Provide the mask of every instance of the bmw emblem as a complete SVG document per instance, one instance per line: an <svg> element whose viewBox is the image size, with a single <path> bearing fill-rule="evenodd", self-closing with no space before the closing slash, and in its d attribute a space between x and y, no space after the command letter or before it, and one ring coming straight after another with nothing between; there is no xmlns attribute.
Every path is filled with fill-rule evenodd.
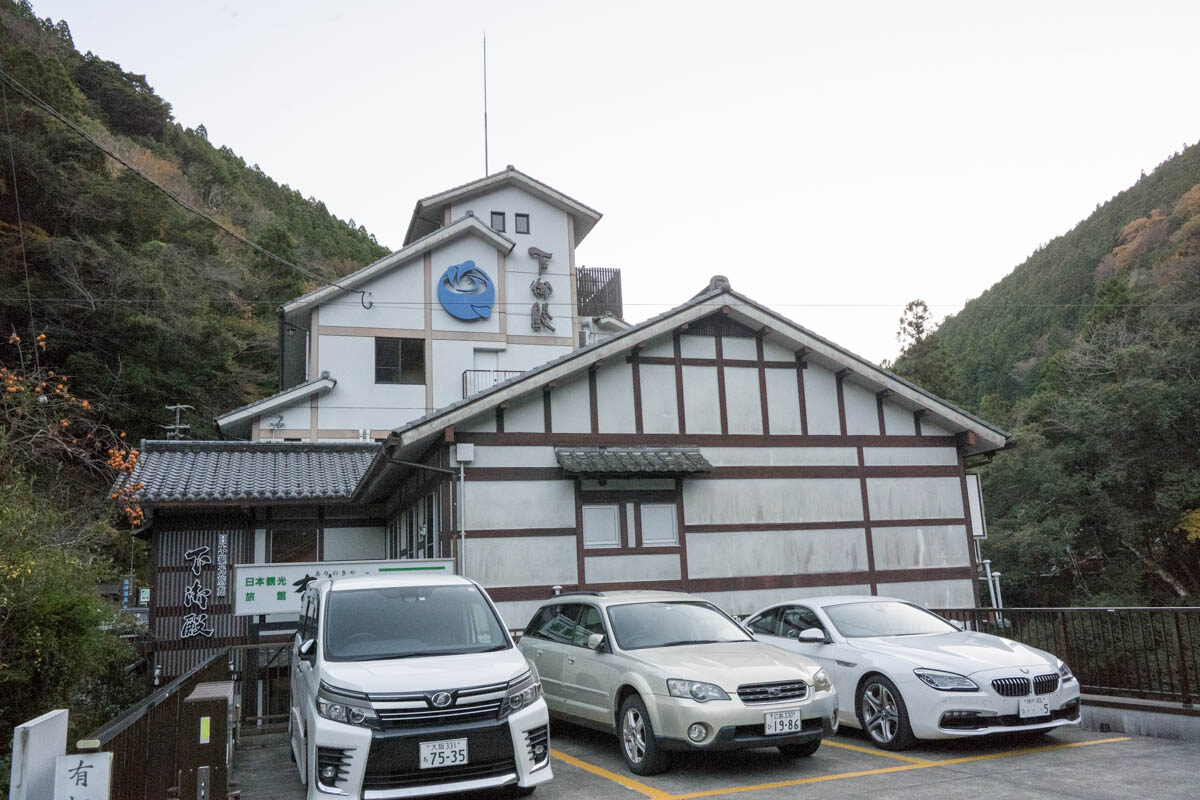
<svg viewBox="0 0 1200 800"><path fill-rule="evenodd" d="M1022 667L1023 668L1019 668L1022 673L1025 674L1029 674L1030 670Z"/></svg>
<svg viewBox="0 0 1200 800"><path fill-rule="evenodd" d="M432 695L430 700L432 705L437 708L445 708L451 705L453 701L451 694L447 692L439 692Z"/></svg>

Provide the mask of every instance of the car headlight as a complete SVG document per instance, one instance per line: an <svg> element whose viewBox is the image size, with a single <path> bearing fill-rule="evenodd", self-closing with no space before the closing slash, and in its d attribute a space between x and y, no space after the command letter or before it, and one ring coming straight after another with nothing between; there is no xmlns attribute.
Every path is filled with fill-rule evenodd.
<svg viewBox="0 0 1200 800"><path fill-rule="evenodd" d="M958 674L945 671L918 668L913 671L922 682L935 689L941 691L978 691L978 685L970 679Z"/></svg>
<svg viewBox="0 0 1200 800"><path fill-rule="evenodd" d="M333 721L353 725L372 728L380 727L379 719L366 696L356 693L334 688L322 682L316 698L317 715Z"/></svg>
<svg viewBox="0 0 1200 800"><path fill-rule="evenodd" d="M822 692L830 690L832 686L831 682L826 672L822 669L818 669L813 676L812 683L815 692Z"/></svg>
<svg viewBox="0 0 1200 800"><path fill-rule="evenodd" d="M531 666L530 670L512 681L508 685L506 696L501 711L501 718L534 703L541 695L540 679L535 667Z"/></svg>
<svg viewBox="0 0 1200 800"><path fill-rule="evenodd" d="M1060 658L1057 662L1058 670L1062 683L1067 683L1076 679L1069 667Z"/></svg>
<svg viewBox="0 0 1200 800"><path fill-rule="evenodd" d="M672 697L689 698L701 703L713 700L730 700L729 695L720 687L714 684L680 679L667 679L667 685L669 693Z"/></svg>

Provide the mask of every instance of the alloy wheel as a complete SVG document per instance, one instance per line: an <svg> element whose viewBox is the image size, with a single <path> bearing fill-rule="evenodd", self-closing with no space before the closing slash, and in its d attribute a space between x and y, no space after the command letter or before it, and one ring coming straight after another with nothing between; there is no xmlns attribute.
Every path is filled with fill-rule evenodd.
<svg viewBox="0 0 1200 800"><path fill-rule="evenodd" d="M874 682L867 686L862 695L862 718L867 731L877 742L888 743L894 739L899 729L900 711L896 700L889 688L880 683Z"/></svg>
<svg viewBox="0 0 1200 800"><path fill-rule="evenodd" d="M646 728L645 723L638 709L632 707L627 709L623 719L622 734L622 742L625 753L629 760L634 763L641 763L646 753Z"/></svg>

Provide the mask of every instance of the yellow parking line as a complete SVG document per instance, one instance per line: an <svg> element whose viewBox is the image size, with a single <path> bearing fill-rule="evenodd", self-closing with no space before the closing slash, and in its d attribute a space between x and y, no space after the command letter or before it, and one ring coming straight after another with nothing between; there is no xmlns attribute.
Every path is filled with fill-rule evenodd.
<svg viewBox="0 0 1200 800"><path fill-rule="evenodd" d="M667 800L671 797L670 793L656 789L638 781L584 761L552 748L551 752L552 756L568 764L619 784L633 791L638 792L653 800Z"/></svg>
<svg viewBox="0 0 1200 800"><path fill-rule="evenodd" d="M926 765L932 765L938 762L927 759L913 757L887 751L825 739L822 743L822 745L861 753L884 757L915 764Z"/></svg>
<svg viewBox="0 0 1200 800"><path fill-rule="evenodd" d="M688 800L696 798L757 791L882 774L923 769L934 767L1000 758L1101 744L1129 741L1129 737L1117 737L1105 739L1084 741L989 754L911 764L861 771L841 773L747 786L743 786L709 790L668 796L658 795L656 800Z"/></svg>

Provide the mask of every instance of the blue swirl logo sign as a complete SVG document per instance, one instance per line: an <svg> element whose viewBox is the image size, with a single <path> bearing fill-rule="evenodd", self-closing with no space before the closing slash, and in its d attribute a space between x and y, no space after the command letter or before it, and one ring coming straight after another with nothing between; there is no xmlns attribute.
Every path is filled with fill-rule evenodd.
<svg viewBox="0 0 1200 800"><path fill-rule="evenodd" d="M455 318L467 321L489 318L495 301L495 287L487 274L476 266L473 260L468 260L459 264L448 267L440 279L437 291L439 301L445 311Z"/></svg>

